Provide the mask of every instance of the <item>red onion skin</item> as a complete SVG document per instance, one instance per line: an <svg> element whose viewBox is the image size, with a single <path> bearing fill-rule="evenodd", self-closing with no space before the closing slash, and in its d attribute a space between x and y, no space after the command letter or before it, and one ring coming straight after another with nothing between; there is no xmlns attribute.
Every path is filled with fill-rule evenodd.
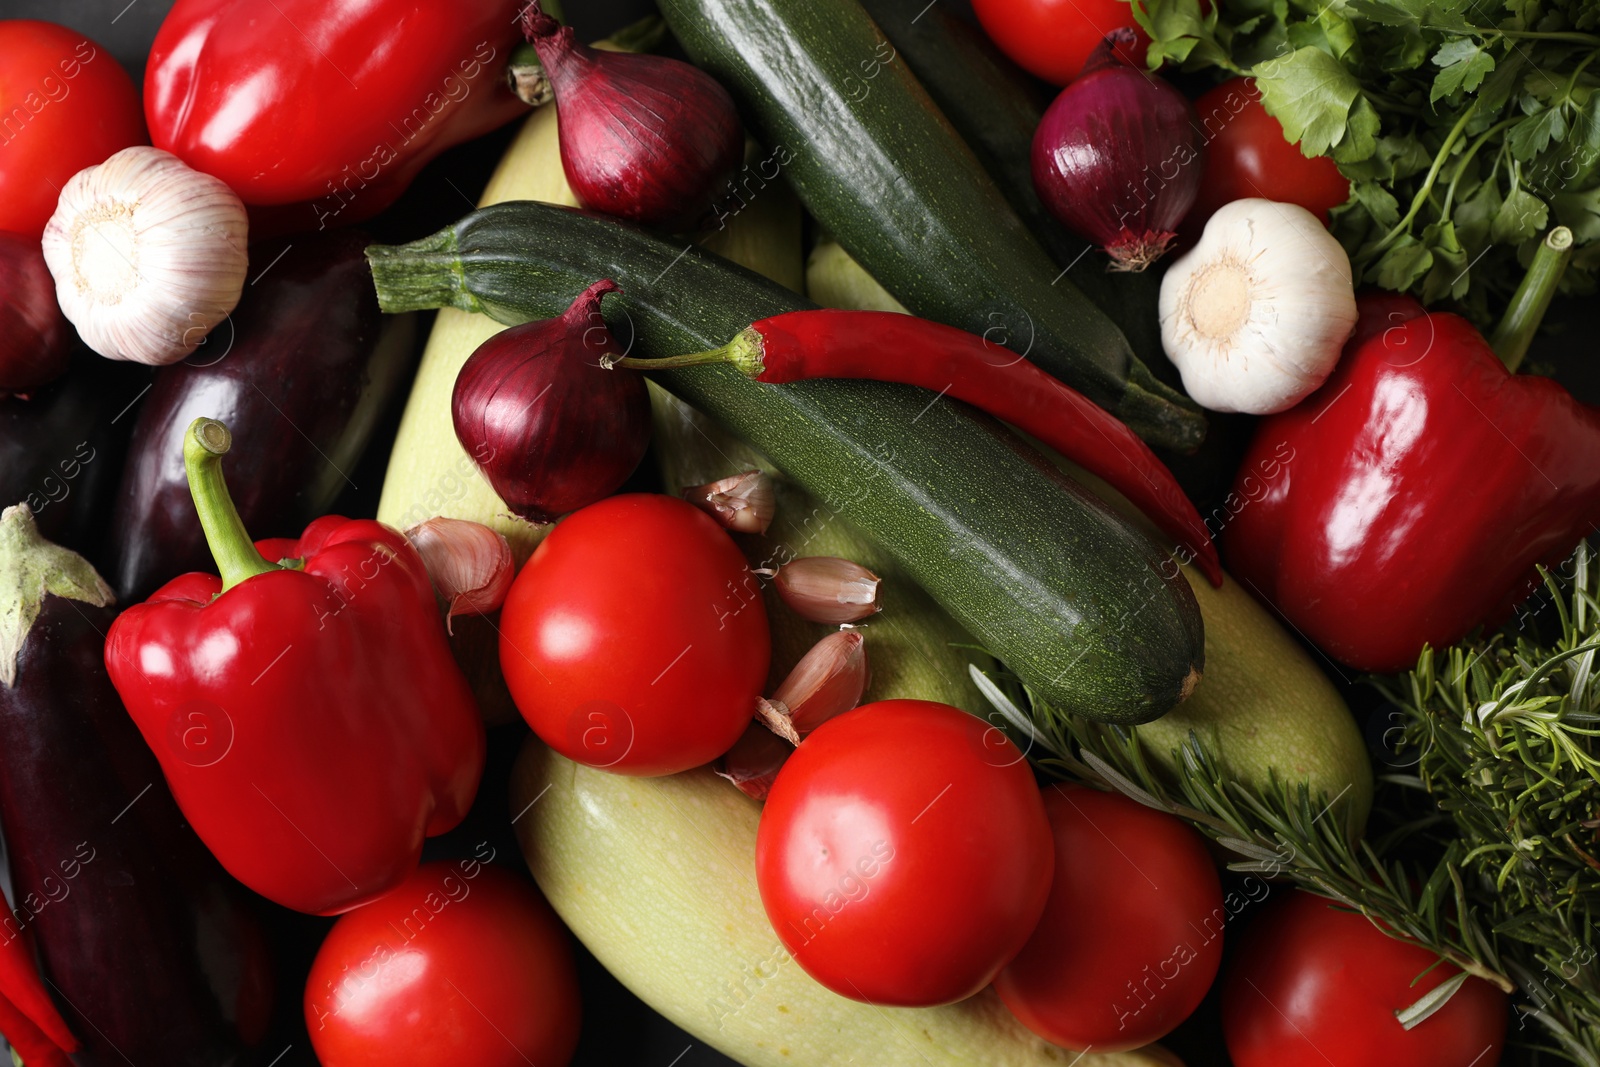
<svg viewBox="0 0 1600 1067"><path fill-rule="evenodd" d="M583 206L644 225L679 231L702 228L714 218L713 207L743 162L744 136L733 98L713 77L687 63L665 57L596 51L578 42L570 29L540 14L531 14L524 24L551 82L559 118L559 138L564 174Z"/></svg>
<svg viewBox="0 0 1600 1067"><path fill-rule="evenodd" d="M25 395L60 376L67 367L72 330L57 304L54 281L45 263L39 239L0 230L0 398L10 394Z"/></svg>
<svg viewBox="0 0 1600 1067"><path fill-rule="evenodd" d="M1120 29L1107 36L1086 65L1082 74L1064 89L1046 111L1032 145L1032 173L1036 190L1048 209L1068 227L1109 251L1115 268L1140 271L1161 256L1195 200L1204 171L1204 142L1192 104L1176 89L1156 75L1130 67L1117 58L1114 49L1130 31Z"/></svg>
<svg viewBox="0 0 1600 1067"><path fill-rule="evenodd" d="M547 522L612 494L638 466L650 441L650 406L644 378L636 372L602 367L601 356L619 352L600 314L601 297L621 290L605 279L587 288L561 316L511 327L484 342L466 362L456 380L452 398L452 415L457 438L513 513L532 522Z"/></svg>

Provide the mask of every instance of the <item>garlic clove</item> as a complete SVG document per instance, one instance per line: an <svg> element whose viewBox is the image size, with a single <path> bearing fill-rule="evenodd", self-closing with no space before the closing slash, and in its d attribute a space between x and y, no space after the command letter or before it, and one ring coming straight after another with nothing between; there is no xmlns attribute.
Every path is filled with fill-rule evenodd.
<svg viewBox="0 0 1600 1067"><path fill-rule="evenodd" d="M758 701L756 718L775 734L794 744L824 722L859 705L869 679L864 637L860 630L840 630L826 636L808 651L791 671L772 698Z"/></svg>
<svg viewBox="0 0 1600 1067"><path fill-rule="evenodd" d="M508 541L502 534L476 522L435 516L407 530L405 535L422 558L435 592L447 604L447 624L457 614L487 614L496 610L503 604L514 577L514 561Z"/></svg>
<svg viewBox="0 0 1600 1067"><path fill-rule="evenodd" d="M685 488L682 493L684 499L705 511L732 532L765 533L775 514L775 491L772 477L764 471L753 469L703 485Z"/></svg>
<svg viewBox="0 0 1600 1067"><path fill-rule="evenodd" d="M745 794L759 801L765 799L782 765L794 750L793 745L777 736L758 722L753 722L729 751L714 763L714 772L731 782Z"/></svg>
<svg viewBox="0 0 1600 1067"><path fill-rule="evenodd" d="M1163 348L1181 373L1186 392L1200 405L1214 411L1267 414L1288 409L1318 388L1333 370L1357 320L1351 265L1344 249L1315 216L1300 206L1253 198L1230 202L1212 215L1197 246L1171 265L1160 286L1160 311Z"/></svg>
<svg viewBox="0 0 1600 1067"><path fill-rule="evenodd" d="M134 146L115 153L103 163L82 170L68 180L42 238L44 257L55 280L58 303L87 345L105 357L162 366L183 359L235 308L247 275L247 216L241 199L221 180L190 168L172 154L149 146Z"/></svg>
<svg viewBox="0 0 1600 1067"><path fill-rule="evenodd" d="M878 599L880 579L867 569L852 561L835 557L801 557L779 568L774 579L776 590L785 604L798 614L811 621L832 624L853 623L882 609Z"/></svg>

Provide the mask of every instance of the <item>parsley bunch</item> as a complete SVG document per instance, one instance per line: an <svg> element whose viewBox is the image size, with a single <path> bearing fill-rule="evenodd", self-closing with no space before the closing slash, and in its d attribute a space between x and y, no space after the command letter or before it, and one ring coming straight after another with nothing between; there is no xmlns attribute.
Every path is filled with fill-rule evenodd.
<svg viewBox="0 0 1600 1067"><path fill-rule="evenodd" d="M1564 291L1592 291L1600 271L1600 51L1600 4L1593 0L1209 0L1135 0L1135 16L1151 35L1150 65L1170 62L1186 70L1214 69L1255 77L1264 105L1308 155L1330 155L1353 185L1351 201L1333 212L1333 230L1349 252L1357 278L1392 290L1411 291L1426 303L1455 299L1480 323L1495 318L1515 288L1543 230L1558 223L1572 229L1578 249L1563 284Z"/></svg>

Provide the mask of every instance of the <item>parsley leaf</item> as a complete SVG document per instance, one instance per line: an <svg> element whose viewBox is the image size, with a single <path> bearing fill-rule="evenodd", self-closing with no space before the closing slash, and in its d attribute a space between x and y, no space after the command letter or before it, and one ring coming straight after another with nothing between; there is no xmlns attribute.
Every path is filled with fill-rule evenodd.
<svg viewBox="0 0 1600 1067"><path fill-rule="evenodd" d="M1360 92L1359 82L1336 58L1317 48L1308 46L1299 48L1285 56L1258 64L1252 71L1262 94L1265 109L1278 119L1290 141L1299 142L1302 152L1308 156L1323 155L1345 138L1350 110Z"/></svg>
<svg viewBox="0 0 1600 1067"><path fill-rule="evenodd" d="M1495 60L1481 44L1469 38L1456 38L1446 43L1434 54L1432 62L1442 69L1434 80L1429 99L1434 103L1460 90L1470 92L1476 90L1495 67Z"/></svg>

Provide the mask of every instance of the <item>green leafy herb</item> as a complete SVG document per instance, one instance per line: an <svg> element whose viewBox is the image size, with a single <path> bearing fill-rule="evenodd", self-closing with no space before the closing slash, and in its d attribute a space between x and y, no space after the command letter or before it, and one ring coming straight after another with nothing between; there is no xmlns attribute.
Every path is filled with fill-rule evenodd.
<svg viewBox="0 0 1600 1067"><path fill-rule="evenodd" d="M1600 36L1600 5L1591 0L1135 0L1135 16L1153 37L1149 63L1254 76L1264 105L1307 155L1330 155L1353 184L1351 200L1334 212L1333 229L1350 253L1357 278L1392 289L1411 291L1426 302L1456 299L1482 324L1494 319L1522 276L1521 266L1544 227L1559 222L1572 228L1580 246L1600 242ZM1562 285L1566 291L1593 291L1596 256L1581 248Z"/></svg>

